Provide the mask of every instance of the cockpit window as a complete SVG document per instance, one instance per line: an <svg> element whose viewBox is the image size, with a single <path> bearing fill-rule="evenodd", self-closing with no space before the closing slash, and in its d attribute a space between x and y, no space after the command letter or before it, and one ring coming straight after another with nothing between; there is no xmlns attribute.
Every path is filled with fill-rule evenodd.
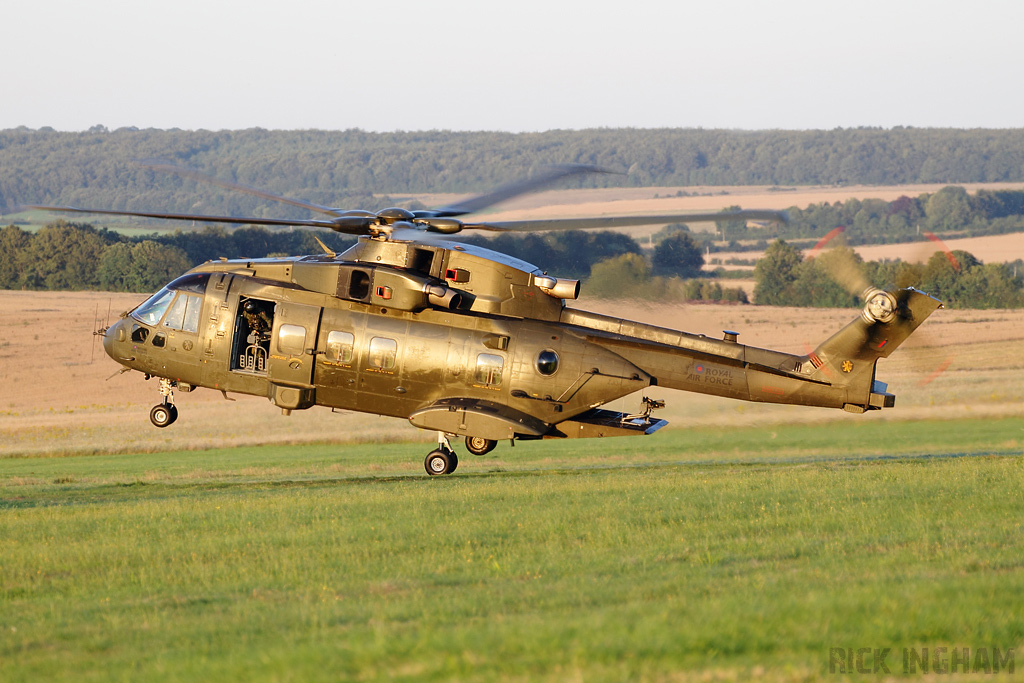
<svg viewBox="0 0 1024 683"><path fill-rule="evenodd" d="M165 327L193 333L197 332L202 302L202 298L179 293L176 299L169 309L163 323Z"/></svg>
<svg viewBox="0 0 1024 683"><path fill-rule="evenodd" d="M170 283L166 288L178 291L185 291L201 295L205 294L207 284L210 274L208 273L190 273L179 277Z"/></svg>
<svg viewBox="0 0 1024 683"><path fill-rule="evenodd" d="M149 325L156 325L163 316L174 297L176 293L165 287L151 297L132 312L132 316L140 321Z"/></svg>

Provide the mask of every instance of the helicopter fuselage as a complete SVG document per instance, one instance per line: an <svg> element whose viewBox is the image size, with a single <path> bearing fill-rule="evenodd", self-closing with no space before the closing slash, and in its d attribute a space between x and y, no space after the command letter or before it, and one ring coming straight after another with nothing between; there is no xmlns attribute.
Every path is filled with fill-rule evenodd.
<svg viewBox="0 0 1024 683"><path fill-rule="evenodd" d="M467 450L481 456L502 440L651 434L666 423L650 415L665 402L644 397L642 411L630 415L600 408L607 402L653 385L743 400L838 408L857 413L894 406L895 397L875 377L876 360L889 355L942 303L914 289L885 291L865 285L855 288L865 304L860 316L803 357L739 344L735 331L718 339L591 313L565 306L580 293L580 282L552 277L520 259L472 245L432 239L470 230L510 233L575 230L726 220L787 220L785 212L749 210L723 212L495 221L466 218L507 200L542 189L565 177L610 170L576 163L542 168L529 177L437 209L388 208L377 211L335 208L278 195L179 166L155 163L151 168L308 210L321 217L308 219L227 216L31 205L40 210L224 223L316 228L359 236L358 243L339 257L317 238L324 256L208 261L176 279L105 331L104 350L125 368L160 378L161 403L151 409L150 420L164 428L178 418L173 393L201 387L267 397L286 413L316 405L405 418L415 426L438 432L438 446L423 463L429 475L451 474L459 463L448 437L465 437Z"/></svg>
<svg viewBox="0 0 1024 683"><path fill-rule="evenodd" d="M832 407L859 412L893 405L893 398L874 377L875 359L889 354L939 303L913 290L902 299L900 319L883 324L864 314L813 353L801 356L741 345L731 331L720 340L568 308L563 297L575 298L579 284L546 276L531 265L489 250L452 243L422 243L364 238L344 255L209 262L178 278L105 332L106 352L124 366L160 378L182 391L200 387L266 397L285 411L321 406L405 418L416 426L445 434L494 441L502 440L648 434L665 424L645 414L627 415L599 409L602 404L654 385L744 400Z"/></svg>

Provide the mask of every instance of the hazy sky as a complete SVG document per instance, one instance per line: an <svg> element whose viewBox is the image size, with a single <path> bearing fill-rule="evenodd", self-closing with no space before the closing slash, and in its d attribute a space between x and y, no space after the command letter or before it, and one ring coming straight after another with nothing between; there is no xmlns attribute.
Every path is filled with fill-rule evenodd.
<svg viewBox="0 0 1024 683"><path fill-rule="evenodd" d="M459 1L231 0L181 0L166 4L121 0L13 0L5 6L0 126L83 130L95 125L218 130L257 127L272 129L457 130L531 131L596 127L823 128L866 126L1024 127L1024 3L1020 0L932 1L815 0L664 2Z"/></svg>

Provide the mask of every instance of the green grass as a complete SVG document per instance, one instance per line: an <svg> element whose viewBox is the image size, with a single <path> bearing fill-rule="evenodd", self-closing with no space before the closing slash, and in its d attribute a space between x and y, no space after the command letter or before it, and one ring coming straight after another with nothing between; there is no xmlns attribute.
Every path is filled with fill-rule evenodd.
<svg viewBox="0 0 1024 683"><path fill-rule="evenodd" d="M829 648L977 647L1020 648L1024 637L1024 472L1020 444L1024 419L930 423L863 422L753 430L678 430L638 439L522 444L479 459L466 454L455 476L437 479L422 474L423 444L274 447L156 454L0 459L0 680L509 680L828 679ZM898 656L889 657L894 675L902 671Z"/></svg>

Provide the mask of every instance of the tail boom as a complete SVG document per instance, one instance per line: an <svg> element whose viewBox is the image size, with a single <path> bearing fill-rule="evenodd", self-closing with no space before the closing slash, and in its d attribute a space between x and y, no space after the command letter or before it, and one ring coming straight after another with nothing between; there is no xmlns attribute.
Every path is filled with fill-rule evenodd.
<svg viewBox="0 0 1024 683"><path fill-rule="evenodd" d="M886 385L874 379L877 359L890 356L942 303L914 288L891 291L873 290L864 295L867 302L861 315L806 355L802 356L737 344L735 333L729 333L721 340L575 311L563 320L577 329L585 328L588 340L613 351L650 375L652 385L748 401L838 408L857 413L895 406L895 397L887 392Z"/></svg>

